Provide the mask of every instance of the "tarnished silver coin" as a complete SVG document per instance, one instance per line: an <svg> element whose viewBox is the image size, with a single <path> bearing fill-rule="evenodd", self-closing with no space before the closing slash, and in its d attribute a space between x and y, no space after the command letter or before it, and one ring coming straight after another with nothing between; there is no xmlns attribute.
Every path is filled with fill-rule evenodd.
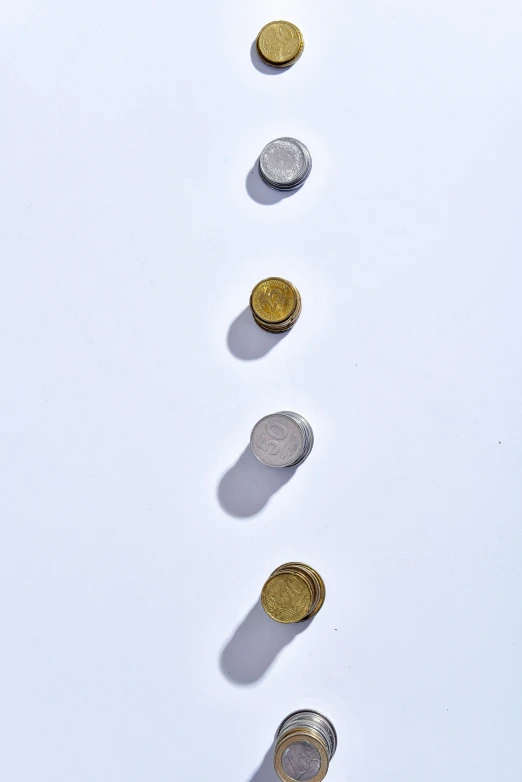
<svg viewBox="0 0 522 782"><path fill-rule="evenodd" d="M263 149L259 158L259 170L262 178L268 186L280 190L293 190L299 188L309 175L312 165L311 156L306 146L296 139L288 137L282 137L272 141Z"/></svg>

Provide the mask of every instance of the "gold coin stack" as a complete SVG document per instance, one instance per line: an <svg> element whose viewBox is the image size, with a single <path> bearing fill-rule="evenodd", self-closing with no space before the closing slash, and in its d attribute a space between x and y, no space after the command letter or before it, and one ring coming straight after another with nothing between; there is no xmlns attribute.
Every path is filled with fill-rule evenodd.
<svg viewBox="0 0 522 782"><path fill-rule="evenodd" d="M262 28L256 40L257 51L264 62L274 67L288 67L294 64L302 54L304 47L304 40L301 32L297 26L287 21L280 20L269 23Z"/></svg>
<svg viewBox="0 0 522 782"><path fill-rule="evenodd" d="M294 326L301 314L302 304L300 293L294 285L285 279L277 277L271 277L263 280L254 287L250 297L250 308L255 321L264 330L274 333L280 333L288 330Z"/></svg>
<svg viewBox="0 0 522 782"><path fill-rule="evenodd" d="M321 608L325 599L325 587L323 579L312 567L302 563L291 562L278 567L270 576L262 588L261 601L264 610L273 619L281 623L293 623L312 618Z"/></svg>

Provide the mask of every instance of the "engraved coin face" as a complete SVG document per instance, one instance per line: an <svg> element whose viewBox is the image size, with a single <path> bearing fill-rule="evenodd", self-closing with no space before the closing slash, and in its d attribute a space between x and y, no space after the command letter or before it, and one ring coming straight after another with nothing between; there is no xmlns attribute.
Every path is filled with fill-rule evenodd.
<svg viewBox="0 0 522 782"><path fill-rule="evenodd" d="M282 768L287 776L291 779L300 782L309 782L315 778L320 771L321 763L320 753L313 745L306 741L296 741L288 746L283 753L281 761Z"/></svg>
<svg viewBox="0 0 522 782"><path fill-rule="evenodd" d="M294 25L285 21L275 21L266 25L262 28L257 40L257 47L260 55L265 61L271 65L282 67L292 64L301 54L303 47L303 39L299 29Z"/></svg>
<svg viewBox="0 0 522 782"><path fill-rule="evenodd" d="M295 420L280 413L275 413L261 419L255 426L251 435L251 447L256 457L265 464L272 467L286 467L295 463L304 450L304 433Z"/></svg>
<svg viewBox="0 0 522 782"><path fill-rule="evenodd" d="M259 165L262 176L271 184L289 187L303 179L309 167L309 163L302 145L292 138L284 137L270 142L263 150L260 156Z"/></svg>
<svg viewBox="0 0 522 782"><path fill-rule="evenodd" d="M261 319L270 323L275 323L285 321L295 311L297 304L297 299L295 290L286 280L279 278L270 278L260 282L254 289L251 299L253 309L256 316Z"/></svg>
<svg viewBox="0 0 522 782"><path fill-rule="evenodd" d="M263 588L261 599L264 610L275 620L284 623L298 622L305 618L309 611L313 596L309 585L306 580L293 573L279 573L270 578Z"/></svg>

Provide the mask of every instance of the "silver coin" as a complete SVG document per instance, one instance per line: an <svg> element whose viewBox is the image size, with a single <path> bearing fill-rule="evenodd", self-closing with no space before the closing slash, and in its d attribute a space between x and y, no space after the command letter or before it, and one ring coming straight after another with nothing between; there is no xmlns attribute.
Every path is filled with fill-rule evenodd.
<svg viewBox="0 0 522 782"><path fill-rule="evenodd" d="M309 175L311 168L311 159L301 176L293 181L289 184L277 183L271 180L265 175L261 169L260 170L261 177L269 187L282 191L292 191L300 188Z"/></svg>
<svg viewBox="0 0 522 782"><path fill-rule="evenodd" d="M267 185L278 190L291 190L296 189L302 185L310 172L312 164L310 153L304 144L296 139L288 137L283 137L274 140L267 144L261 153L259 160L259 167L260 175Z"/></svg>
<svg viewBox="0 0 522 782"><path fill-rule="evenodd" d="M320 770L321 766L321 757L319 751L309 742L303 740L294 742L288 746L282 754L281 763L283 770L288 777L299 782L309 782L315 778Z"/></svg>
<svg viewBox="0 0 522 782"><path fill-rule="evenodd" d="M310 440L309 433L301 418L295 415L288 411L283 411L283 415L284 414L292 418L301 430L303 438L303 448L301 453L298 457L297 455L295 460L291 466L295 466L301 463L305 460L308 455L310 451Z"/></svg>
<svg viewBox="0 0 522 782"><path fill-rule="evenodd" d="M312 450L314 442L314 438L313 431L310 425L302 415L289 411L282 411L285 415L289 416L299 424L300 424L304 433L304 444L302 453L291 466L296 466L304 462Z"/></svg>
<svg viewBox="0 0 522 782"><path fill-rule="evenodd" d="M302 455L305 443L305 436L301 425L289 416L282 413L276 413L263 417L254 427L251 434L251 447L255 456L266 465L273 467L288 467L293 465Z"/></svg>

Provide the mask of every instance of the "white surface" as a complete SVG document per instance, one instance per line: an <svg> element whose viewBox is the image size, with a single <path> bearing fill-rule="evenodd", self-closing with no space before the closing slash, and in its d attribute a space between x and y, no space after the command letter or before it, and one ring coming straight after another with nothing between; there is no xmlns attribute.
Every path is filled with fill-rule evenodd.
<svg viewBox="0 0 522 782"><path fill-rule="evenodd" d="M522 6L515 0L315 2L311 0L205 3L5 0L1 6L2 174L2 362L1 515L0 778L6 782L272 781L268 751L279 720L298 707L324 709L338 728L339 749L330 771L331 782L519 782L522 776L521 587L521 142ZM276 565L295 559L311 562L327 580L327 604L312 625L293 638L252 611L264 579ZM308 461L287 482L243 456L251 427L264 413L293 408L312 422L317 444ZM310 147L315 167L303 190L274 204L248 173L264 143L284 133L300 138ZM252 284L269 273L286 276L300 287L305 309L296 329L277 343L253 329L245 317L228 330L247 305ZM303 27L307 50L296 68L268 75L253 66L249 48L259 28L272 18L289 18Z"/></svg>

